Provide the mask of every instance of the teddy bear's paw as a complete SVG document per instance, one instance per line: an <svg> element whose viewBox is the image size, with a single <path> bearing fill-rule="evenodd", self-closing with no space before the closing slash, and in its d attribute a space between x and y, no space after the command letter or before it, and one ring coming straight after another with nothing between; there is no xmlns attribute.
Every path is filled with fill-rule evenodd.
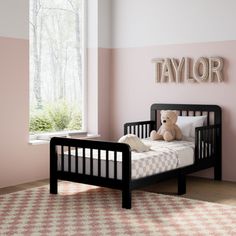
<svg viewBox="0 0 236 236"><path fill-rule="evenodd" d="M170 141L174 140L174 139L173 135L169 132L165 132L163 136L163 137L165 141Z"/></svg>
<svg viewBox="0 0 236 236"><path fill-rule="evenodd" d="M152 130L150 134L151 141L152 140L158 140L162 139L162 136L157 133L157 131L153 130Z"/></svg>
<svg viewBox="0 0 236 236"><path fill-rule="evenodd" d="M152 130L150 134L151 141L152 140L156 140L156 136L157 132L154 130Z"/></svg>

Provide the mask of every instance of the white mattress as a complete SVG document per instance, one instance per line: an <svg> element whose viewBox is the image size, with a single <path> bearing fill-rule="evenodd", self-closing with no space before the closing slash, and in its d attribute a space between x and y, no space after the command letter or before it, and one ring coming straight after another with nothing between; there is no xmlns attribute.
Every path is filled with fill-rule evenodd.
<svg viewBox="0 0 236 236"><path fill-rule="evenodd" d="M156 150L162 147L173 149L176 153L178 161L177 166L177 168L180 168L185 166L192 165L194 162L194 153L195 141L177 141L167 142L159 140L160 141L152 141L147 139L145 140L146 139L142 140L145 144L151 146L151 150L152 149Z"/></svg>
<svg viewBox="0 0 236 236"><path fill-rule="evenodd" d="M174 141L170 142L160 141L153 141L146 139L147 140L142 140L145 144L150 146L150 151L146 152L139 153L132 151L131 155L132 165L132 174L131 172L132 179L136 179L151 175L186 166L190 165L194 163L194 142L186 141ZM114 152L109 151L109 178L114 178ZM117 152L117 178L122 180L122 153ZM106 177L106 151L101 150L101 176ZM96 176L98 175L98 151L93 149L93 175ZM78 149L78 173L83 173L83 169L82 149ZM86 174L90 174L90 149L85 149L86 163ZM71 172L75 173L75 151L71 151ZM64 171L68 171L68 156L66 151L64 157ZM58 165L58 169L61 170L61 158L59 158Z"/></svg>

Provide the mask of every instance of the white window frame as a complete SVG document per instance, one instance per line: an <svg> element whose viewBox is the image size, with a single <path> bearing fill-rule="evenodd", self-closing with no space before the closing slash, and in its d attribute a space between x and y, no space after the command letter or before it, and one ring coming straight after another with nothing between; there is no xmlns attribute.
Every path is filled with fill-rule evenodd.
<svg viewBox="0 0 236 236"><path fill-rule="evenodd" d="M88 134L87 132L88 116L87 117L88 111L88 81L87 64L88 66L87 59L87 44L88 22L87 15L88 7L87 0L82 0L82 21L83 19L82 26L82 31L83 35L82 40L82 46L83 50L82 57L82 98L83 99L82 104L82 129L79 131L76 130L70 131L46 132L44 133L29 135L29 143L32 144L41 144L48 143L52 137L73 137L73 136L77 137L90 138L90 137L95 138L100 136L98 135Z"/></svg>

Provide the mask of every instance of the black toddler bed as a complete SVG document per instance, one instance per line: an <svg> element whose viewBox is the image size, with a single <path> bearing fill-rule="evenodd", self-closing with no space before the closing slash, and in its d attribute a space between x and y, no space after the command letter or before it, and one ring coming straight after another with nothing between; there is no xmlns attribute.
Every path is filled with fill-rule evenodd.
<svg viewBox="0 0 236 236"><path fill-rule="evenodd" d="M176 177L178 178L178 195L186 193L186 175L194 172L212 167L214 167L214 180L221 180L222 176L221 159L221 108L215 105L164 104L153 104L151 107L151 116L149 121L132 122L124 124L124 134L132 133L141 138L145 138L149 137L150 131L156 129L160 126L160 110L176 110L180 116L195 116L206 115L207 117L205 126L195 128L195 138L194 163L190 165L156 174L154 174L136 179L131 178L132 167L131 150L129 145L123 143L76 139L64 138L55 137L51 139L50 146L50 194L57 194L58 190L57 184L58 180L64 180L118 189L122 191L122 208L131 209L131 191L138 188L166 179ZM123 174L118 178L118 170L119 164ZM112 176L108 173L113 172ZM119 157L122 160L118 161Z"/></svg>

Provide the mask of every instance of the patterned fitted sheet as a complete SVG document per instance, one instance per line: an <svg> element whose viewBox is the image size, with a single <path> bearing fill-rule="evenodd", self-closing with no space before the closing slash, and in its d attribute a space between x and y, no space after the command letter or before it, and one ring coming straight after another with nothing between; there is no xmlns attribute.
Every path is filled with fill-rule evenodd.
<svg viewBox="0 0 236 236"><path fill-rule="evenodd" d="M171 142L159 141L153 141L146 139L142 140L145 144L150 146L150 151L146 152L139 153L132 151L131 155L132 165L132 179L136 179L151 175L168 171L174 169L193 164L194 156L194 142L186 141L175 141ZM109 151L109 178L114 178L114 152ZM117 152L117 178L122 180L122 153ZM93 175L98 176L98 151L93 149ZM101 176L106 177L106 152L102 150L101 153ZM86 148L85 152L86 160L86 174L90 174L90 150ZM83 173L82 149L78 149L78 172ZM72 150L71 159L71 171L75 173L75 154ZM68 171L68 156L65 151L64 158L64 171ZM58 169L61 170L61 158L59 158L58 163Z"/></svg>

